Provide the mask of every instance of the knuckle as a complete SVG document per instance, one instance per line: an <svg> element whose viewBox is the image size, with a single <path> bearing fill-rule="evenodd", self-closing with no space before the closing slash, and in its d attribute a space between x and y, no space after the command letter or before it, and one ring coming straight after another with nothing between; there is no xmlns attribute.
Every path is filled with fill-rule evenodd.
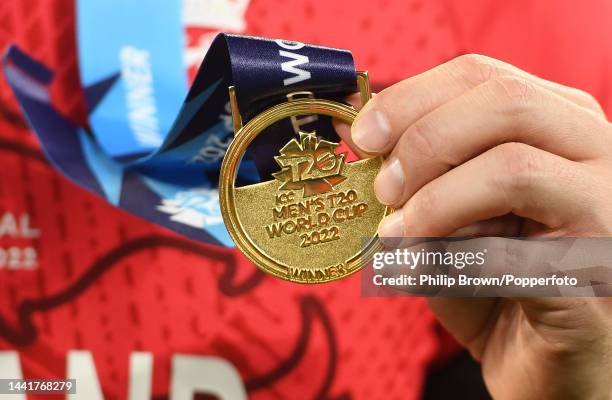
<svg viewBox="0 0 612 400"><path fill-rule="evenodd" d="M428 159L436 157L437 153L435 143L434 145L435 129L426 119L421 119L413 124L402 138L405 151L409 154L419 159Z"/></svg>
<svg viewBox="0 0 612 400"><path fill-rule="evenodd" d="M595 98L595 97L588 92L577 88L571 88L577 97L580 97L585 103L589 103L593 105L599 105L598 101Z"/></svg>
<svg viewBox="0 0 612 400"><path fill-rule="evenodd" d="M531 185L540 168L537 156L534 150L531 146L522 143L514 142L510 142L496 146L493 150L492 158L499 163L500 169L498 176L498 182L504 186L516 189L525 189Z"/></svg>
<svg viewBox="0 0 612 400"><path fill-rule="evenodd" d="M500 100L504 106L504 110L513 115L525 113L531 109L537 104L538 96L537 88L525 78L510 76L500 76L491 80L491 86L494 97Z"/></svg>
<svg viewBox="0 0 612 400"><path fill-rule="evenodd" d="M476 86L491 79L499 74L499 68L497 65L497 60L483 55L475 54L465 54L458 57L453 60L453 65L463 79L471 86Z"/></svg>
<svg viewBox="0 0 612 400"><path fill-rule="evenodd" d="M599 113L604 114L603 109L600 104L594 96L588 92L575 88L571 88L574 92L576 97L580 99L583 104L588 107Z"/></svg>

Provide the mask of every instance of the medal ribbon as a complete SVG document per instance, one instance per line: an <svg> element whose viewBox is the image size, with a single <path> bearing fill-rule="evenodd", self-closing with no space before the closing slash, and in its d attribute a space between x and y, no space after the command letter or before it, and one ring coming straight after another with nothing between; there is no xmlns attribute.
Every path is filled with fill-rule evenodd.
<svg viewBox="0 0 612 400"><path fill-rule="evenodd" d="M339 99L357 90L353 59L348 51L285 41L219 33L213 42L180 108L175 110L180 83L160 80L151 72L160 69L170 71L172 62L160 57L161 52L144 53L137 45L123 46L113 45L114 51L100 51L101 56L115 60L108 65L116 65L118 59L123 65L92 82L92 71L82 74L87 84L84 89L89 115L89 127L79 126L60 113L49 92L54 72L13 46L4 55L4 73L32 129L38 137L46 156L57 169L77 184L134 214L202 242L232 246L220 213L217 188L222 157L233 135L231 114L229 108L228 86L234 85L244 124L267 107L286 101L288 92L310 91L318 98ZM270 179L270 174L278 169L273 158L282 146L295 135L295 120L286 119L273 125L251 145L240 166L237 185L248 184ZM299 126L304 131L316 130L320 137L333 140L335 133L328 118L303 117ZM153 89L175 98L159 100L155 97L155 120L147 112L147 82L155 81ZM177 115L163 132L168 114ZM158 141L134 140L156 136ZM155 65L158 60L167 67Z"/></svg>

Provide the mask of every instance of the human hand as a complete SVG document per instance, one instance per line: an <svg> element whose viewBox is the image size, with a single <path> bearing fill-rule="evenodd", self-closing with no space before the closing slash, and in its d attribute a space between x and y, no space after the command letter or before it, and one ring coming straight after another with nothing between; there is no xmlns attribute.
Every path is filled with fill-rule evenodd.
<svg viewBox="0 0 612 400"><path fill-rule="evenodd" d="M361 155L382 155L387 158L374 184L379 201L398 209L381 223L378 233L384 237L426 237L483 235L494 236L599 236L612 234L612 128L597 102L586 93L532 76L510 65L484 56L466 55L390 87L375 96L360 112L352 128L337 126L340 136ZM482 363L485 382L495 399L612 399L612 298L453 299L431 298L429 304L440 320Z"/></svg>

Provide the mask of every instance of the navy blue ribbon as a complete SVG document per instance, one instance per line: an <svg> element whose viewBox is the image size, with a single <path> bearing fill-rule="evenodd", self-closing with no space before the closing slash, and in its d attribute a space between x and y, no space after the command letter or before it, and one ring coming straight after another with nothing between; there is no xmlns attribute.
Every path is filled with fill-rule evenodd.
<svg viewBox="0 0 612 400"><path fill-rule="evenodd" d="M268 107L287 100L287 93L299 91L313 92L315 97L338 100L357 90L353 59L348 51L285 41L235 35L221 34L214 39L178 114L160 146L147 153L138 152L116 155L106 154L99 142L100 135L113 135L112 129L102 132L75 124L59 112L49 93L53 72L13 46L4 55L4 73L32 129L37 135L45 153L54 166L75 183L101 196L113 204L137 215L200 241L231 246L231 242L223 224L218 205L218 181L221 158L206 156L210 146L223 152L232 136L228 102L228 86L234 85L244 124ZM288 119L274 124L252 144L239 169L238 184L247 184L269 179L271 173L278 169L272 157L296 134L292 122ZM93 112L108 92L124 78L118 71L84 89L89 112ZM316 131L319 136L329 139L336 138L329 118L320 116L300 126L301 130Z"/></svg>

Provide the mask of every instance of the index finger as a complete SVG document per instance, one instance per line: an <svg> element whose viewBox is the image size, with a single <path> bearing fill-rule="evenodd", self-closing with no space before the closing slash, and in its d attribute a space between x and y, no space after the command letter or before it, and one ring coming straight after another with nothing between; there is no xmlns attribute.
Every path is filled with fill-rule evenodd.
<svg viewBox="0 0 612 400"><path fill-rule="evenodd" d="M360 150L362 154L376 155L389 153L401 135L415 122L438 107L489 80L503 76L513 76L521 78L555 93L590 111L602 115L601 108L592 96L580 90L568 87L537 77L507 63L485 56L469 54L458 57L423 73L407 79L389 87L382 91L365 105L353 123L350 132L345 128L338 129L338 134L354 149Z"/></svg>

